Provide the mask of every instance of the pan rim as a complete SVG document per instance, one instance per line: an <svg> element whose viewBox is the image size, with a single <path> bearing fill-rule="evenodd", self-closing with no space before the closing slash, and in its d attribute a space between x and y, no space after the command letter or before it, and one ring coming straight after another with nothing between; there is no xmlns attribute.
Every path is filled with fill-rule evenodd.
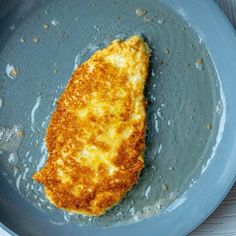
<svg viewBox="0 0 236 236"><path fill-rule="evenodd" d="M97 232L98 235L110 234L119 235L123 232L132 235L143 235L144 232L149 234L172 235L185 235L194 229L212 213L224 198L232 186L236 179L236 161L233 154L236 150L236 134L233 134L233 118L236 118L236 111L233 110L236 104L234 101L236 97L232 92L236 89L236 81L233 81L233 77L236 76L236 70L233 70L233 61L236 61L236 55L233 55L234 49L236 50L236 35L234 29L217 6L213 0L201 2L194 0L190 2L187 0L176 1L172 0L163 1L164 3L182 15L182 16L198 34L203 40L210 53L216 69L219 75L219 79L222 83L226 99L226 107L227 111L226 118L226 125L221 142L216 152L216 156L206 172L200 177L195 186L186 193L188 201L185 202L169 215L165 215L161 214L150 218L140 223L127 226L123 226L120 228L113 227L109 229L94 227L93 232ZM208 182L204 182L213 170L224 170L228 173L225 173L216 189L214 190L215 196L210 199L206 199L210 192L201 194L199 202L207 201L208 207L195 204L191 211L196 215L192 218L185 214L186 210L194 203L190 196L194 195L202 187L201 183L205 184L205 189L211 190L212 186L209 188ZM228 57L221 58L231 58L231 62L226 62L222 67L222 60L216 50L219 44L224 45L224 55ZM182 217L180 225L167 228L166 222L173 222L177 223L180 216ZM234 141L228 150L224 153L226 143L230 138ZM14 235L13 231L0 223L1 228ZM216 29L214 34L210 31L206 30L211 28ZM189 14L192 9L197 9L193 14ZM221 32L217 32L217 28L220 29ZM201 13L200 20L198 13ZM181 13L181 8L185 11ZM219 164L225 163L224 166ZM163 217L161 221L159 217ZM231 71L226 73L226 71Z"/></svg>

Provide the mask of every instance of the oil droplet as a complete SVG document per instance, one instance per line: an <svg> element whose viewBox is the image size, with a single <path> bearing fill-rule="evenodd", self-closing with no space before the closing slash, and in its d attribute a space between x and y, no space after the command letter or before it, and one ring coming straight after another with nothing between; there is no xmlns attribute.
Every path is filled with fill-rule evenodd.
<svg viewBox="0 0 236 236"><path fill-rule="evenodd" d="M197 59L195 65L198 70L202 71L204 67L204 63L202 58L198 58L200 59Z"/></svg>
<svg viewBox="0 0 236 236"><path fill-rule="evenodd" d="M147 200L148 199L151 188L151 186L148 186L148 187L145 192L145 196Z"/></svg>
<svg viewBox="0 0 236 236"><path fill-rule="evenodd" d="M20 125L16 125L11 128L0 127L0 150L10 153L16 153L23 139L24 134L23 129L24 128Z"/></svg>
<svg viewBox="0 0 236 236"><path fill-rule="evenodd" d="M158 149L157 153L160 154L162 149L162 145L161 143Z"/></svg>
<svg viewBox="0 0 236 236"><path fill-rule="evenodd" d="M8 163L12 166L17 166L17 165L19 162L19 158L17 154L18 153L10 153L8 159Z"/></svg>
<svg viewBox="0 0 236 236"><path fill-rule="evenodd" d="M138 17L144 16L147 12L145 10L141 9L135 9L135 12Z"/></svg>
<svg viewBox="0 0 236 236"><path fill-rule="evenodd" d="M51 21L51 23L53 26L57 26L60 25L60 22L54 19Z"/></svg>
<svg viewBox="0 0 236 236"><path fill-rule="evenodd" d="M169 48L165 48L164 50L165 54L170 54L170 49Z"/></svg>
<svg viewBox="0 0 236 236"><path fill-rule="evenodd" d="M41 150L41 155L40 160L36 168L37 172L38 171L44 166L48 153L46 146L45 140L44 140L41 147L40 152Z"/></svg>
<svg viewBox="0 0 236 236"><path fill-rule="evenodd" d="M13 30L15 29L15 25L14 24L9 27L12 31Z"/></svg>
<svg viewBox="0 0 236 236"><path fill-rule="evenodd" d="M49 25L48 24L44 24L43 27L45 30L49 29Z"/></svg>
<svg viewBox="0 0 236 236"><path fill-rule="evenodd" d="M164 118L161 112L161 111L159 107L156 113L159 118L163 120Z"/></svg>
<svg viewBox="0 0 236 236"><path fill-rule="evenodd" d="M30 168L26 167L24 173L23 172L23 177L21 178L26 179L26 176L29 171L29 169Z"/></svg>
<svg viewBox="0 0 236 236"><path fill-rule="evenodd" d="M54 98L53 103L53 107L55 107L58 99L56 98Z"/></svg>
<svg viewBox="0 0 236 236"><path fill-rule="evenodd" d="M58 74L59 70L58 69L54 69L53 72L54 74Z"/></svg>
<svg viewBox="0 0 236 236"><path fill-rule="evenodd" d="M33 39L34 44L35 43L39 43L40 40L38 36L35 36Z"/></svg>
<svg viewBox="0 0 236 236"><path fill-rule="evenodd" d="M152 18L148 16L144 16L143 20L144 18L144 22L148 23L152 22L153 19Z"/></svg>
<svg viewBox="0 0 236 236"><path fill-rule="evenodd" d="M160 24L162 24L166 21L163 19L159 19L158 22Z"/></svg>
<svg viewBox="0 0 236 236"><path fill-rule="evenodd" d="M100 28L96 25L95 24L94 28L96 31L100 31Z"/></svg>
<svg viewBox="0 0 236 236"><path fill-rule="evenodd" d="M31 112L30 121L31 121L30 126L32 131L35 132L35 114L40 105L41 101L41 96L39 96L38 98L37 96L36 102L33 107Z"/></svg>
<svg viewBox="0 0 236 236"><path fill-rule="evenodd" d="M25 43L25 38L20 38L20 42L23 43Z"/></svg>
<svg viewBox="0 0 236 236"><path fill-rule="evenodd" d="M74 70L77 69L78 65L79 65L89 57L96 51L101 48L98 45L94 44L88 44L81 52L76 55L74 62L74 66L73 68Z"/></svg>
<svg viewBox="0 0 236 236"><path fill-rule="evenodd" d="M168 169L172 171L176 170L175 169L173 166L169 166Z"/></svg>
<svg viewBox="0 0 236 236"><path fill-rule="evenodd" d="M3 100L4 99L0 98L0 108L2 108L3 104Z"/></svg>
<svg viewBox="0 0 236 236"><path fill-rule="evenodd" d="M5 71L7 76L11 79L15 79L17 77L18 73L16 66L9 64L7 64L6 69Z"/></svg>
<svg viewBox="0 0 236 236"><path fill-rule="evenodd" d="M158 118L157 114L155 113L154 114L154 118L155 126L155 130L158 134L159 131Z"/></svg>
<svg viewBox="0 0 236 236"><path fill-rule="evenodd" d="M14 167L13 169L14 171L13 172L13 176L16 177L18 173L18 168Z"/></svg>
<svg viewBox="0 0 236 236"><path fill-rule="evenodd" d="M47 116L43 122L42 122L41 126L42 128L46 128L46 126L49 120L50 116Z"/></svg>
<svg viewBox="0 0 236 236"><path fill-rule="evenodd" d="M129 209L129 213L130 212L132 216L134 216L135 210L135 208L133 207Z"/></svg>

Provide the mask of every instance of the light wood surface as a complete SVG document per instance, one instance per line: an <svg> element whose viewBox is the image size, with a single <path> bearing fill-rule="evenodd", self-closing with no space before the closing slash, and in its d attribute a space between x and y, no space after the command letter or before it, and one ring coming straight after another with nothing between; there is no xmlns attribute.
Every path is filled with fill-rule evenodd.
<svg viewBox="0 0 236 236"><path fill-rule="evenodd" d="M193 232L189 235L192 236L236 236L236 184L235 184L223 202L208 219Z"/></svg>

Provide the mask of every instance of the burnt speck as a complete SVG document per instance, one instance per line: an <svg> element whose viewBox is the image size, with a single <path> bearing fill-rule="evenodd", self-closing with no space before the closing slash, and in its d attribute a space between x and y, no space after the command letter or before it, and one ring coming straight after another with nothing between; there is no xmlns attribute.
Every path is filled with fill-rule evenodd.
<svg viewBox="0 0 236 236"><path fill-rule="evenodd" d="M169 188L167 184L162 184L161 188L162 188L163 191L167 191Z"/></svg>
<svg viewBox="0 0 236 236"><path fill-rule="evenodd" d="M164 50L165 54L170 54L170 49L169 48L165 48Z"/></svg>
<svg viewBox="0 0 236 236"><path fill-rule="evenodd" d="M202 71L204 66L204 62L202 58L198 58L200 59L197 59L195 65L198 70Z"/></svg>
<svg viewBox="0 0 236 236"><path fill-rule="evenodd" d="M211 130L212 128L212 124L210 123L211 124L207 124L207 129Z"/></svg>

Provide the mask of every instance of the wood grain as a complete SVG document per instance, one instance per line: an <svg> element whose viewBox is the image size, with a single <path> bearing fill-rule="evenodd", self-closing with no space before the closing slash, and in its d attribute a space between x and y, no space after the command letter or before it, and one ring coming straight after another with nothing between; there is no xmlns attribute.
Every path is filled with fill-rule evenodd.
<svg viewBox="0 0 236 236"><path fill-rule="evenodd" d="M223 202L208 219L193 232L188 236L191 236L223 236L236 236L236 182L235 184Z"/></svg>
<svg viewBox="0 0 236 236"><path fill-rule="evenodd" d="M236 28L236 0L216 0L217 3L228 18L235 28Z"/></svg>

